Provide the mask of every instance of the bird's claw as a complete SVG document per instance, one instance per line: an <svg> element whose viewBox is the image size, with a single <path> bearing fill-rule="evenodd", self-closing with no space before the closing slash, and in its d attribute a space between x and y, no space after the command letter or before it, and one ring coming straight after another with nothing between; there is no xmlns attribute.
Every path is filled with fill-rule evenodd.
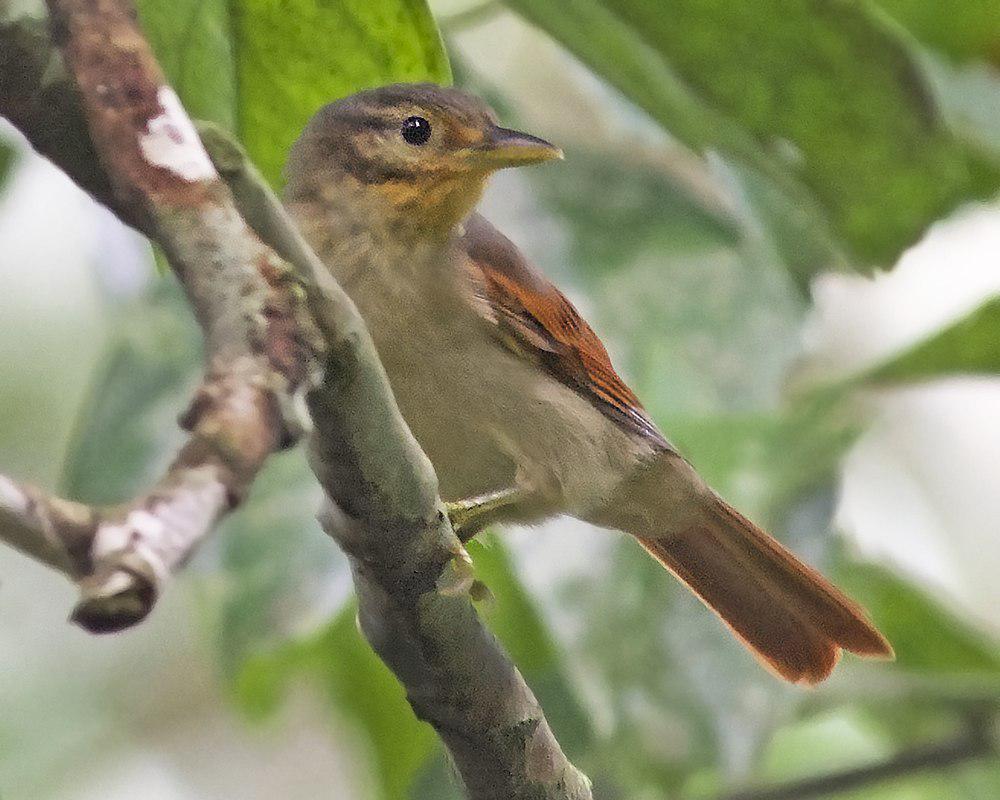
<svg viewBox="0 0 1000 800"><path fill-rule="evenodd" d="M464 546L459 545L459 548L447 562L437 580L436 585L438 592L447 596L458 596L471 593L476 582L474 576L474 569L472 560Z"/></svg>
<svg viewBox="0 0 1000 800"><path fill-rule="evenodd" d="M523 493L518 489L506 489L488 494L453 502L445 502L445 509L453 529L461 542L467 542L483 529L503 519L508 509L521 500Z"/></svg>

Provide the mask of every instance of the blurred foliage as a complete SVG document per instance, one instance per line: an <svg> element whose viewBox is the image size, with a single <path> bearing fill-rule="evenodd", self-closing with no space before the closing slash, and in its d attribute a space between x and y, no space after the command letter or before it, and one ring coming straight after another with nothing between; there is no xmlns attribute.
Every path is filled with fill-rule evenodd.
<svg viewBox="0 0 1000 800"><path fill-rule="evenodd" d="M891 263L928 225L966 199L996 193L1000 171L966 150L947 130L923 77L906 46L860 3L817 3L799 0L734 5L723 0L569 0L511 0L511 6L553 35L689 146L699 150L716 149L777 183L802 210L814 207L812 223L827 227L860 259L859 265Z"/></svg>
<svg viewBox="0 0 1000 800"><path fill-rule="evenodd" d="M941 4L932 0L875 0L874 5L882 9L907 29L924 45L944 53L958 61L981 60L1000 67L1000 5L992 0L965 0L949 4L947 13L943 13Z"/></svg>
<svg viewBox="0 0 1000 800"><path fill-rule="evenodd" d="M539 254L545 268L564 282L577 285L594 306L591 322L622 358L626 376L636 383L654 416L731 411L765 406L776 398L796 347L794 339L806 307L777 256L774 238L754 232L759 223L747 215L723 218L707 211L657 166L634 158L610 159L603 153L571 152L569 159L557 169L530 174L531 185L569 234L567 252L551 265Z"/></svg>
<svg viewBox="0 0 1000 800"><path fill-rule="evenodd" d="M92 379L91 388L80 409L77 426L72 436L63 465L60 492L88 503L113 504L137 493L155 480L183 437L175 421L194 389L202 344L200 334L180 289L174 282L162 281L147 295L118 310L114 337ZM115 453L115 459L107 459L107 452Z"/></svg>
<svg viewBox="0 0 1000 800"><path fill-rule="evenodd" d="M450 82L450 71L440 36L424 0L342 0L336 3L319 0L233 0L183 0L179 3L160 0L139 0L140 17L168 77L193 115L217 122L238 133L257 166L274 184L278 185L286 153L306 122L321 105L364 88L400 81Z"/></svg>
<svg viewBox="0 0 1000 800"><path fill-rule="evenodd" d="M0 141L0 190L2 190L15 161L15 157L13 149L4 142Z"/></svg>
<svg viewBox="0 0 1000 800"><path fill-rule="evenodd" d="M898 667L914 673L949 675L987 674L1000 686L1000 651L971 626L962 622L929 597L927 592L909 584L885 569L874 565L851 564L840 569L838 575L839 583L869 610L893 645Z"/></svg>
<svg viewBox="0 0 1000 800"><path fill-rule="evenodd" d="M436 748L436 737L429 725L417 720L409 709L403 689L366 643L357 629L355 604L351 602L344 607L327 626L315 634L289 643L272 653L258 656L248 661L240 673L235 684L236 695L246 712L262 718L275 710L290 679L303 674L311 676L328 695L334 717L354 728L363 748L368 748L373 762L372 776L378 796L388 800L406 800L409 787L426 760Z"/></svg>
<svg viewBox="0 0 1000 800"><path fill-rule="evenodd" d="M879 384L933 379L948 375L965 374L997 375L1000 371L1000 298L993 298L962 318L864 374L863 380Z"/></svg>

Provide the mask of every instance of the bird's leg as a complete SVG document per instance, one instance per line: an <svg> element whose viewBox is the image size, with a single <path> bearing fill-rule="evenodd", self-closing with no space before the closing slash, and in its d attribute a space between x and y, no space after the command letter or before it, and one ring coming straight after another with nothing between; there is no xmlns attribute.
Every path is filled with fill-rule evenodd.
<svg viewBox="0 0 1000 800"><path fill-rule="evenodd" d="M510 488L458 501L445 503L445 508L454 531L463 545L470 540L481 530L502 519L510 517L512 509L521 506L529 495L524 489ZM474 600L489 602L493 596L490 590L481 581L474 579L473 562L463 546L458 551L438 581L438 590L445 594L468 593Z"/></svg>
<svg viewBox="0 0 1000 800"><path fill-rule="evenodd" d="M516 488L509 488L490 493L454 502L446 502L445 507L455 533L463 543L467 542L479 532L494 523L511 516L511 510L522 505L528 497L524 489Z"/></svg>

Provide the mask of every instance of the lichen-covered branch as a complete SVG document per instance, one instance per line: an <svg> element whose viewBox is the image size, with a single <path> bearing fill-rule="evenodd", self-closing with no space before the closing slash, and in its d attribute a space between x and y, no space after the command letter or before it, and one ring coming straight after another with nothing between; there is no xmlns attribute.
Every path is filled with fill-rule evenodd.
<svg viewBox="0 0 1000 800"><path fill-rule="evenodd" d="M196 546L215 526L218 520L231 507L232 476L225 467L206 458L199 464L185 463L195 445L189 444L175 465L153 490L122 507L95 508L59 498L0 476L0 534L2 538L32 556L60 570L79 582L82 596L71 618L91 632L110 632L130 626L146 616L171 573L184 562Z"/></svg>
<svg viewBox="0 0 1000 800"><path fill-rule="evenodd" d="M64 53L64 68L36 19L2 23L0 37L18 46L3 50L0 104L31 142L105 203L162 245L205 331L207 373L182 422L191 435L163 478L144 495L117 507L89 508L4 479L0 496L0 537L62 570L80 584L82 598L72 617L91 631L119 630L146 616L168 578L242 498L269 454L296 439L301 429L294 409L314 371L321 346L289 266L258 239L237 211L229 190L214 169L188 117L162 75L127 6L117 2L51 2L50 8Z"/></svg>
<svg viewBox="0 0 1000 800"><path fill-rule="evenodd" d="M11 116L27 137L90 192L162 246L204 329L207 361L205 382L183 421L192 435L166 476L149 493L118 508L98 509L56 498L5 479L0 482L0 537L79 580L85 596L75 617L94 631L123 627L148 612L164 580L242 497L270 452L298 438L297 399L305 396L312 423L311 450L313 467L330 500L321 520L351 558L364 634L405 687L416 714L431 723L450 749L471 799L484 800L590 800L589 782L566 760L534 696L497 641L482 625L469 599L470 565L439 500L435 473L399 413L372 342L352 302L304 242L274 196L234 143L218 132L206 132L211 159L175 95L165 82L125 0L49 0L57 39L79 91L59 94L69 111L45 108L35 97L54 72L38 72L26 83L0 83L0 112ZM56 118L65 121L58 137L42 129ZM11 31L0 23L0 53ZM27 48L48 48L43 37Z"/></svg>
<svg viewBox="0 0 1000 800"><path fill-rule="evenodd" d="M29 7L0 0L0 114L23 133L36 151L52 160L82 188L127 223L142 229L140 222L114 195L107 175L98 158L88 131L74 81L65 69L60 54L53 44L48 18L32 16Z"/></svg>

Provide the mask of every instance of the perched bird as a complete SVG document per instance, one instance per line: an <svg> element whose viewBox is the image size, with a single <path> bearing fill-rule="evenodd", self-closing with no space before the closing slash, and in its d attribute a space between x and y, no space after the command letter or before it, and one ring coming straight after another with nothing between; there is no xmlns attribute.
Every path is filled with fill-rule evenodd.
<svg viewBox="0 0 1000 800"><path fill-rule="evenodd" d="M531 523L562 513L631 534L649 553L690 587L771 670L789 681L813 684L829 676L843 648L863 656L890 657L892 648L855 603L721 499L670 444L616 372L601 341L568 300L528 262L515 245L474 210L490 175L499 169L562 158L561 150L541 139L499 126L496 115L479 99L454 89L416 83L369 90L327 105L312 118L291 151L286 168L285 203L307 239L357 305L373 337L402 414L437 470L441 492L464 539L492 521Z"/></svg>

